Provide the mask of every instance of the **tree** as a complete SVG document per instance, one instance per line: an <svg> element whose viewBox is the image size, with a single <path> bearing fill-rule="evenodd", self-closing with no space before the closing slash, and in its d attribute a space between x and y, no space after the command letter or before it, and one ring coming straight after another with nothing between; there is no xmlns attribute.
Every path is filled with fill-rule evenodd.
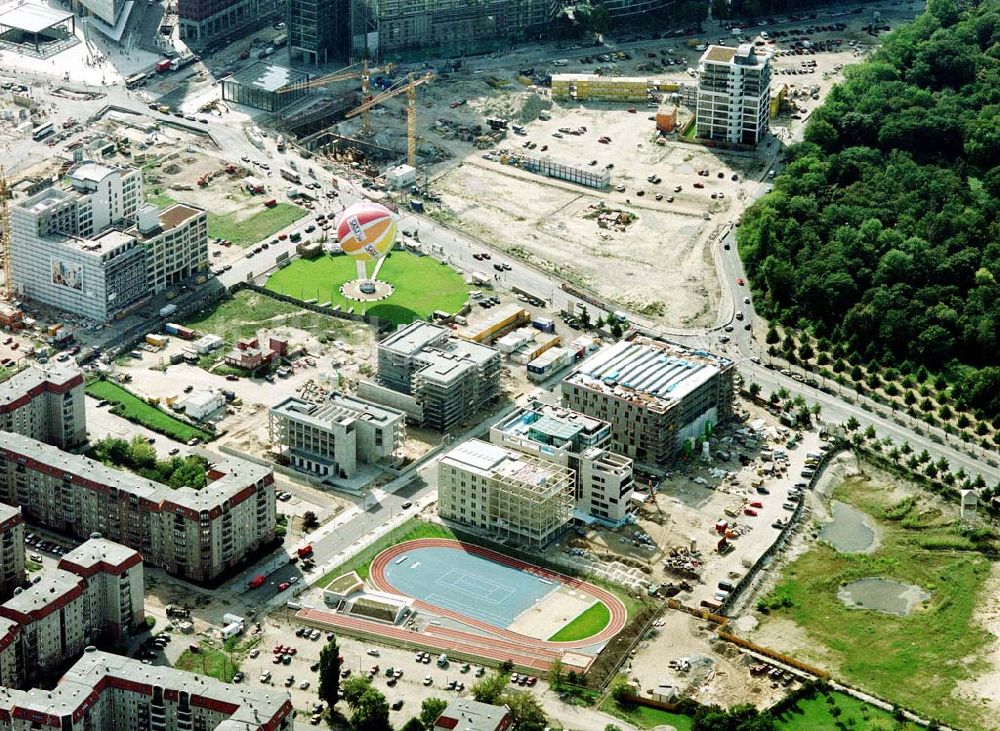
<svg viewBox="0 0 1000 731"><path fill-rule="evenodd" d="M305 511L302 517L303 530L308 532L319 526L319 521L314 511Z"/></svg>
<svg viewBox="0 0 1000 731"><path fill-rule="evenodd" d="M798 354L800 359L804 362L809 360L814 357L815 353L812 347L809 342L805 342L800 345L798 350Z"/></svg>
<svg viewBox="0 0 1000 731"><path fill-rule="evenodd" d="M470 689L471 694L474 700L495 705L499 703L506 689L509 682L510 676L506 674L501 674L498 672L485 677L473 684Z"/></svg>
<svg viewBox="0 0 1000 731"><path fill-rule="evenodd" d="M353 731L391 731L389 720L389 705L382 693L370 685L359 698L350 717L350 721Z"/></svg>
<svg viewBox="0 0 1000 731"><path fill-rule="evenodd" d="M751 382L748 387L748 391L752 397L758 397L762 390L760 385L756 382Z"/></svg>
<svg viewBox="0 0 1000 731"><path fill-rule="evenodd" d="M610 693L611 697L622 707L629 707L635 702L632 700L634 693L634 689L630 684L624 675L618 675L612 682Z"/></svg>
<svg viewBox="0 0 1000 731"><path fill-rule="evenodd" d="M401 731L427 731L427 727L423 724L419 718L415 717L411 717L402 727Z"/></svg>
<svg viewBox="0 0 1000 731"><path fill-rule="evenodd" d="M512 660L508 659L503 661L499 664L497 672L501 675L507 676L509 677L513 672L514 668L514 664Z"/></svg>
<svg viewBox="0 0 1000 731"><path fill-rule="evenodd" d="M560 658L554 658L550 665L549 674L549 683L552 688L557 688L561 685L564 666Z"/></svg>
<svg viewBox="0 0 1000 731"><path fill-rule="evenodd" d="M340 681L341 663L338 644L335 637L323 647L320 653L319 664L319 682L318 692L320 699L330 707L333 708L337 702L340 689Z"/></svg>
<svg viewBox="0 0 1000 731"><path fill-rule="evenodd" d="M613 337L617 339L621 338L624 332L623 326L619 320L616 319L611 322L610 327L610 332Z"/></svg>
<svg viewBox="0 0 1000 731"><path fill-rule="evenodd" d="M578 319L582 328L585 329L590 329L591 321L590 314L586 306L581 306L578 316Z"/></svg>
<svg viewBox="0 0 1000 731"><path fill-rule="evenodd" d="M593 8L590 15L590 29L593 33L601 35L605 34L609 30L611 22L611 17L607 8L602 4L596 4Z"/></svg>
<svg viewBox="0 0 1000 731"><path fill-rule="evenodd" d="M780 340L780 336L777 330L773 324L771 324L768 329L765 340L766 344L771 345L777 344Z"/></svg>
<svg viewBox="0 0 1000 731"><path fill-rule="evenodd" d="M873 425L869 424L864 431L864 435L865 439L870 441L875 439L877 435L875 429Z"/></svg>
<svg viewBox="0 0 1000 731"><path fill-rule="evenodd" d="M533 694L525 691L515 690L509 690L504 695L503 701L509 708L511 713L514 731L543 731L547 726L547 717L537 697Z"/></svg>
<svg viewBox="0 0 1000 731"><path fill-rule="evenodd" d="M928 463L931 459L930 455L927 449L923 449L917 457L918 463L922 465Z"/></svg>
<svg viewBox="0 0 1000 731"><path fill-rule="evenodd" d="M367 677L356 675L345 680L341 687L341 692L344 700L352 710L357 708L363 694L372 686Z"/></svg>
<svg viewBox="0 0 1000 731"><path fill-rule="evenodd" d="M427 731L433 728L435 722L448 705L447 701L436 697L431 697L423 700L421 706L421 710L419 716L419 720Z"/></svg>
<svg viewBox="0 0 1000 731"><path fill-rule="evenodd" d="M851 415L845 425L845 427L849 432L853 432L860 428L860 423L855 416Z"/></svg>

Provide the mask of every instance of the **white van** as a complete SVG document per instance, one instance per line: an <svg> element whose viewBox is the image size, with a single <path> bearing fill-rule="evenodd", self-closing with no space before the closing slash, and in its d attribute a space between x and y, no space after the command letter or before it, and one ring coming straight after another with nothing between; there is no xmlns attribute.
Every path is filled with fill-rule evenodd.
<svg viewBox="0 0 1000 731"><path fill-rule="evenodd" d="M568 61L567 59L557 59L552 62L553 65L559 67L567 66L569 62Z"/></svg>

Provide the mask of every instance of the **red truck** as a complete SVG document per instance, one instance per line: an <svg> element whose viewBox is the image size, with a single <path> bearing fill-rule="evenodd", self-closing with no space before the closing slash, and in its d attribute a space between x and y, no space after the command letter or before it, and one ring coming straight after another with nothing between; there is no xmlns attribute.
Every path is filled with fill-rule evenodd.
<svg viewBox="0 0 1000 731"><path fill-rule="evenodd" d="M171 63L170 59L161 59L156 65L156 72L161 74L166 72L171 69Z"/></svg>
<svg viewBox="0 0 1000 731"><path fill-rule="evenodd" d="M313 554L313 547L311 544L307 544L297 549L297 555L301 558L305 558Z"/></svg>
<svg viewBox="0 0 1000 731"><path fill-rule="evenodd" d="M249 589L254 589L258 588L264 584L266 580L265 575L256 575L250 580L249 585Z"/></svg>

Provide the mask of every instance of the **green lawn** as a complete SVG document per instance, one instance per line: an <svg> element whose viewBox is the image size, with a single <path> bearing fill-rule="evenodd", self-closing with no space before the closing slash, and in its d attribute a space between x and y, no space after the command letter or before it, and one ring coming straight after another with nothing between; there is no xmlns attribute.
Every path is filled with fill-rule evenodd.
<svg viewBox="0 0 1000 731"><path fill-rule="evenodd" d="M198 653L193 653L190 649L186 649L179 658L175 666L178 669L209 676L225 682L231 682L233 675L239 670L239 666L234 664L229 655L225 652L215 648L207 647L203 643Z"/></svg>
<svg viewBox="0 0 1000 731"><path fill-rule="evenodd" d="M890 489L864 478L850 479L834 491L835 498L860 508L875 518L882 543L873 554L842 554L819 542L785 569L782 579L769 599L774 616L795 621L818 647L816 655L799 659L820 663L848 682L919 713L961 728L982 728L983 720L977 706L953 694L960 681L975 677L983 667L973 659L993 638L973 620L984 599L981 595L991 567L985 556L966 547L972 544L951 519L922 498L897 503ZM836 595L843 583L870 576L890 578L925 588L932 597L906 618L844 607ZM781 609L779 598L792 605Z"/></svg>
<svg viewBox="0 0 1000 731"><path fill-rule="evenodd" d="M693 720L690 716L637 705L631 708L622 708L613 698L609 697L602 706L600 710L622 719L642 729L651 729L655 727L665 725L672 726L679 731L690 731L693 727Z"/></svg>
<svg viewBox="0 0 1000 731"><path fill-rule="evenodd" d="M271 237L279 231L308 214L308 210L282 201L272 208L263 207L263 202L267 197L257 196L247 199L255 205L259 205L261 209L249 216L240 216L243 212L219 214L208 211L207 223L208 237L226 239L240 246L253 245ZM162 208L170 205L175 202L175 198L162 193L148 196L148 201ZM182 202L189 202L193 205L198 205L199 201L196 195L184 193L179 196Z"/></svg>
<svg viewBox="0 0 1000 731"><path fill-rule="evenodd" d="M610 612L607 606L602 602L598 602L587 609L548 639L553 642L578 640L593 636L605 628L610 620Z"/></svg>
<svg viewBox="0 0 1000 731"><path fill-rule="evenodd" d="M446 527L412 518L387 534L370 546L323 576L318 583L322 588L332 580L343 574L354 571L363 579L368 579L370 572L370 564L378 554L387 548L406 541L421 538L445 538L452 539L456 538L455 534Z"/></svg>
<svg viewBox="0 0 1000 731"><path fill-rule="evenodd" d="M88 383L85 389L87 394L98 399L104 399L112 403L112 412L124 418L178 441L187 442L196 436L206 443L214 438L211 433L180 421L167 413L154 406L147 403L118 385L108 381L99 380Z"/></svg>
<svg viewBox="0 0 1000 731"><path fill-rule="evenodd" d="M407 252L396 251L390 254L381 269L379 279L391 283L396 290L386 300L368 304L347 300L339 292L340 285L356 277L356 262L350 257L325 255L313 260L300 259L274 273L266 283L268 289L303 300L315 300L319 303L329 302L346 310L352 308L357 312L364 312L403 325L426 317L438 309L452 314L458 311L468 299L468 287L460 275L448 266L430 257L419 257Z"/></svg>
<svg viewBox="0 0 1000 731"><path fill-rule="evenodd" d="M908 722L898 726L891 713L839 692L832 692L827 695L819 694L812 698L800 700L795 706L777 719L777 731L839 731L845 728L853 728L862 731L915 731L921 727Z"/></svg>
<svg viewBox="0 0 1000 731"><path fill-rule="evenodd" d="M184 324L203 334L216 334L231 344L241 338L254 336L259 329L285 325L306 331L318 336L322 335L351 342L359 340L359 331L365 327L326 315L311 312L249 290L242 290L206 310Z"/></svg>

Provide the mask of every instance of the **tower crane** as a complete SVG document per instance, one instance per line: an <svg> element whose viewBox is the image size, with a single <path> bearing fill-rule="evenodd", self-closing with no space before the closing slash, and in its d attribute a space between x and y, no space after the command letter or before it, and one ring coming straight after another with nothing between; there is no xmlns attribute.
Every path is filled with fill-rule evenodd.
<svg viewBox="0 0 1000 731"><path fill-rule="evenodd" d="M291 84L279 89L277 93L283 94L301 90L317 88L341 81L360 78L361 82L362 99L364 103L370 100L370 70L366 59L362 64L354 64L338 71L301 82ZM361 135L367 137L372 136L369 116L366 110L362 117L362 126ZM384 71L389 74L394 68L394 64L387 64Z"/></svg>
<svg viewBox="0 0 1000 731"><path fill-rule="evenodd" d="M406 80L401 80L385 91L369 99L355 109L345 114L345 119L351 118L360 114L366 114L373 108L403 93L407 93L407 163L414 168L416 164L416 88L434 79L434 73L429 72L420 78L414 78L411 73Z"/></svg>

